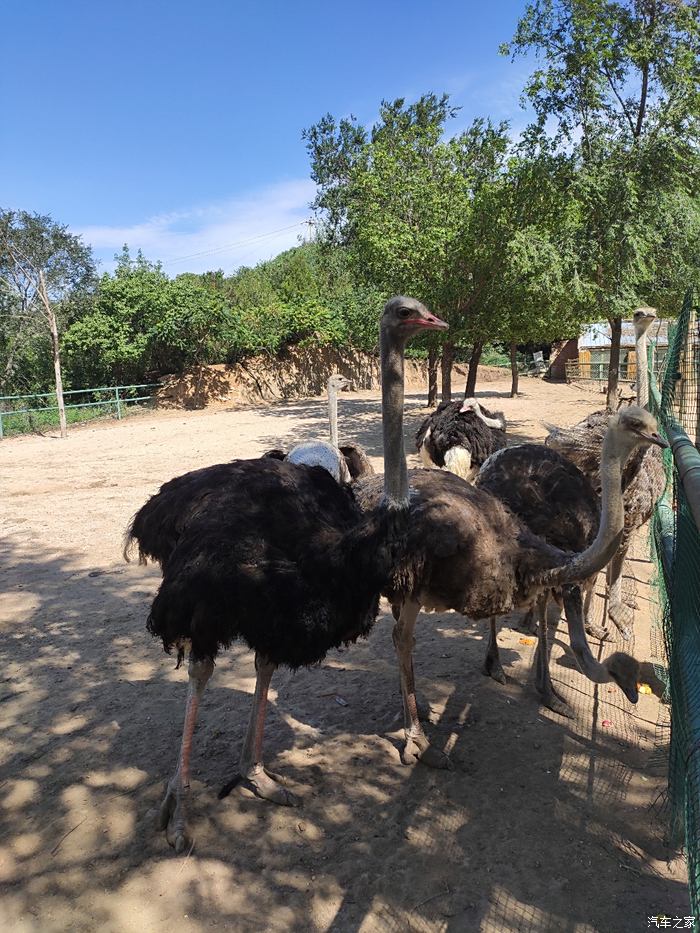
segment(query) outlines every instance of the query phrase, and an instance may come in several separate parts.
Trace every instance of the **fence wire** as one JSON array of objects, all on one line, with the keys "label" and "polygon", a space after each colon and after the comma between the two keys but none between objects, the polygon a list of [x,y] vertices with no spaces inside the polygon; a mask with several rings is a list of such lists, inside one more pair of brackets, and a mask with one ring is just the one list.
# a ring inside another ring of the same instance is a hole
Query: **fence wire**
[{"label": "fence wire", "polygon": [[686,842],[690,896],[693,914],[700,915],[700,457],[697,446],[700,439],[700,347],[698,311],[695,293],[689,289],[674,331],[669,337],[669,350],[660,390],[652,375],[650,390],[650,406],[673,449],[664,454],[668,483],[666,494],[657,506],[653,527],[653,553],[657,566],[662,625],[667,659],[666,698],[670,703],[671,719],[668,780],[672,842]]}]

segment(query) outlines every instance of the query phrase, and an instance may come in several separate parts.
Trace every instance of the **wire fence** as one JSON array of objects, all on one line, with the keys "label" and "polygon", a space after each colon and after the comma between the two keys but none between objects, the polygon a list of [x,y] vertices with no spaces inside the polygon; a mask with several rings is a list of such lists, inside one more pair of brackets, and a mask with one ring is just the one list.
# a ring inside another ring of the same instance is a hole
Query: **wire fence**
[{"label": "wire fence", "polygon": [[650,382],[650,406],[671,446],[665,455],[668,482],[666,494],[657,506],[652,531],[652,550],[657,564],[667,668],[662,674],[666,683],[665,701],[670,702],[671,724],[668,778],[672,841],[676,843],[686,841],[690,897],[693,914],[700,914],[700,456],[697,445],[700,440],[700,344],[698,308],[693,290],[687,293],[675,331],[669,341],[669,349],[661,387],[652,374]]},{"label": "wire fence", "polygon": [[[67,423],[82,422],[107,415],[120,419],[136,407],[142,407],[153,401],[155,393],[151,390],[159,388],[159,384],[141,384],[68,390],[63,393]],[[42,431],[59,425],[57,396],[54,392],[23,395],[0,396],[0,439],[7,435]]]}]

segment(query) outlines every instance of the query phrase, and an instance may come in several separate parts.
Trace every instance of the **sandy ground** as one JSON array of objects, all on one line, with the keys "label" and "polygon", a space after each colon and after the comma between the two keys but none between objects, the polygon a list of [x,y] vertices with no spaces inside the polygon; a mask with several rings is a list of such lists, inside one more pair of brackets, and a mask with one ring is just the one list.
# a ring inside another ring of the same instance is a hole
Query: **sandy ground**
[{"label": "sandy ground", "polygon": [[[402,767],[397,750],[400,726],[398,685],[386,607],[370,638],[306,671],[278,671],[273,682],[266,740],[268,762],[305,801],[302,809],[283,809],[236,792],[219,802],[217,792],[235,770],[253,683],[252,658],[241,645],[222,655],[206,693],[193,756],[195,850],[177,858],[154,826],[154,814],[176,759],[187,677],[145,632],[145,616],[159,579],[157,570],[121,562],[121,536],[131,515],[164,481],[187,470],[325,434],[325,403],[314,399],[242,410],[155,413],[73,430],[69,438],[23,437],[0,442],[2,560],[0,564],[0,929],[10,931],[296,930],[301,931],[634,931],[646,929],[648,915],[688,915],[684,867],[664,846],[665,823],[658,801],[665,784],[654,748],[661,708],[657,696],[643,696],[635,709],[613,686],[594,688],[574,669],[562,630],[553,649],[552,674],[577,714],[569,721],[541,709],[532,685],[533,644],[508,620],[498,637],[510,682],[503,688],[480,674],[485,628],[451,613],[422,616],[417,629],[417,682],[432,705],[431,733],[440,747],[451,749],[454,772]],[[600,396],[526,379],[520,399],[507,399],[507,383],[487,383],[481,395],[488,406],[505,409],[514,438],[542,438],[543,420],[570,424],[600,405]],[[365,392],[341,399],[341,437],[362,443],[379,466],[380,440],[378,394]],[[653,591],[646,585],[651,569],[641,546],[629,566],[637,592],[635,655],[648,661]],[[423,395],[407,396],[406,438],[425,412]]]}]

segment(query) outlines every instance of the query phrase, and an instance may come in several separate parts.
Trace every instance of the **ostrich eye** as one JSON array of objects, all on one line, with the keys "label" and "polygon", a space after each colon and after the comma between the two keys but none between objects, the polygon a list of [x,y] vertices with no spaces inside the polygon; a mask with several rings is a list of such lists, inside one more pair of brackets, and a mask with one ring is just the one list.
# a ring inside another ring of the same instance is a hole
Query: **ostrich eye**
[{"label": "ostrich eye", "polygon": [[398,314],[400,318],[405,319],[409,317],[411,313],[411,311],[407,308],[403,307],[399,309]]}]

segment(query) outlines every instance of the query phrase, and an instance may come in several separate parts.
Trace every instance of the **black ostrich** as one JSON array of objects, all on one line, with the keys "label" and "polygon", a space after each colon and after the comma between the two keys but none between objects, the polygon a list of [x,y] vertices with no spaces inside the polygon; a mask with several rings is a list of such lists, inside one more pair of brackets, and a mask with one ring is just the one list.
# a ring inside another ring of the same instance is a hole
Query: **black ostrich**
[{"label": "black ostrich", "polygon": [[434,412],[423,421],[416,435],[416,448],[419,452],[424,465],[429,468],[444,468],[469,482],[473,480],[479,468],[488,457],[496,451],[506,446],[506,422],[502,413],[489,411],[481,406],[475,398],[468,398],[461,402],[443,401]]},{"label": "black ostrich", "polygon": [[[539,444],[529,443],[500,450],[484,463],[476,479],[475,485],[498,497],[527,527],[531,532],[562,551],[577,552],[586,549],[595,538],[600,521],[600,502],[591,482],[576,466],[556,451]],[[555,591],[556,599],[564,602],[572,649],[582,672],[591,680],[598,683],[615,681],[632,703],[638,699],[639,664],[633,657],[621,652],[614,653],[602,665],[592,656],[585,634],[581,590],[579,586],[570,585]],[[570,715],[566,702],[553,687],[549,670],[546,611],[549,594],[545,591],[537,599],[538,621],[538,644],[536,656],[536,686],[546,706],[559,714]],[[505,684],[505,676],[499,660],[495,621],[492,617],[484,672]]]},{"label": "black ostrich", "polygon": [[161,826],[178,853],[186,846],[190,754],[199,703],[219,650],[240,638],[255,652],[256,684],[252,711],[240,759],[238,778],[259,796],[284,805],[295,805],[298,801],[265,770],[261,753],[268,686],[278,664],[294,668],[320,662],[329,650],[368,634],[378,611],[378,594],[386,586],[406,531],[408,488],[402,430],[404,387],[404,348],[408,339],[422,330],[448,327],[413,298],[395,297],[385,305],[380,327],[385,474],[384,493],[377,509],[362,512],[350,487],[337,482],[325,468],[265,457],[208,467],[171,480],[137,512],[127,533],[126,547],[136,541],[141,561],[152,558],[162,566],[163,579],[148,616],[147,629],[162,641],[166,651],[177,649],[178,661],[189,651],[189,684],[181,748],[177,768],[169,782],[160,812]]}]

